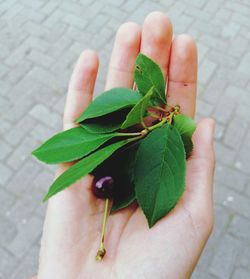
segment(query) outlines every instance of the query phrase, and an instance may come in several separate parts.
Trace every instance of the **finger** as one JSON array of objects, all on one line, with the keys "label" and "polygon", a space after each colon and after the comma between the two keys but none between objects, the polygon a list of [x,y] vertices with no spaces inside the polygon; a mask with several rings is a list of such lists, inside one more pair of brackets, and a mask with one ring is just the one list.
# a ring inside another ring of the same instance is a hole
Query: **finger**
[{"label": "finger", "polygon": [[[200,195],[211,197],[212,195],[212,184],[215,159],[213,144],[213,140],[214,130],[215,123],[213,119],[206,118],[199,121],[195,132],[193,136],[193,143],[194,145],[193,152],[190,159],[187,163],[188,170],[187,171],[189,176],[191,176],[192,180],[190,183],[187,183],[190,189],[194,191]],[[197,187],[193,186],[197,181]]]},{"label": "finger", "polygon": [[79,116],[88,105],[92,99],[98,69],[99,63],[98,56],[94,51],[90,50],[85,50],[81,55],[78,60],[75,67],[69,83],[68,92],[65,106],[64,117],[64,129],[68,129],[75,126],[74,120]]},{"label": "finger", "polygon": [[136,58],[139,52],[140,47],[141,31],[140,27],[135,23],[129,22],[122,25],[117,32],[115,41],[110,61],[109,68],[105,88],[107,90],[114,87],[133,87],[133,78],[134,66]]},{"label": "finger", "polygon": [[[92,176],[86,176],[72,185],[68,188],[54,196],[49,201],[45,222],[41,246],[39,272],[41,278],[52,278],[57,271],[67,269],[67,265],[57,260],[53,255],[65,254],[65,262],[71,262],[71,266],[77,265],[81,258],[79,254],[77,259],[73,258],[64,251],[70,251],[70,247],[79,241],[79,233],[84,227],[87,234],[88,228],[92,228],[92,222],[95,222],[95,218],[89,219],[89,216],[94,216],[98,210],[98,206],[91,192]],[[77,62],[70,80],[64,115],[64,129],[68,129],[75,126],[74,120],[79,116],[89,103],[92,98],[98,67],[98,58],[95,52],[88,50],[83,52]],[[57,177],[68,168],[68,165],[62,163],[57,171]],[[64,278],[74,277],[74,274],[68,274],[65,270]],[[85,243],[82,246],[86,247],[91,244]]]},{"label": "finger", "polygon": [[196,93],[197,71],[197,50],[196,45],[194,41],[189,35],[184,34],[176,37],[172,43],[170,59],[167,95],[168,103],[173,106],[178,104],[181,108],[181,112],[191,117],[194,117],[195,111]]},{"label": "finger", "polygon": [[165,78],[166,78],[169,61],[170,52],[172,37],[172,25],[170,21],[167,16],[160,12],[151,12],[146,18],[143,25],[142,33],[141,52],[150,57],[159,64],[164,73]]},{"label": "finger", "polygon": [[213,144],[214,128],[215,124],[214,120],[208,118],[206,119],[202,119],[198,124],[195,132],[193,138],[194,147],[193,152],[190,158],[187,162],[186,189],[184,196],[185,204],[190,208],[194,215],[199,217],[204,218],[204,212],[207,217],[205,221],[209,222],[209,218],[212,219],[213,195],[213,178],[215,163],[215,156]]}]

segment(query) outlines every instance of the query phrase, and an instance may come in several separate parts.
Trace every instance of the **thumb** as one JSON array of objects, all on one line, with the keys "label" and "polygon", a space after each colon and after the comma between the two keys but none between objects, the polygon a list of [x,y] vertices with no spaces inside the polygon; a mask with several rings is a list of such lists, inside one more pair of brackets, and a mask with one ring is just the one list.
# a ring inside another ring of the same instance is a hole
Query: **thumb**
[{"label": "thumb", "polygon": [[194,146],[192,155],[190,159],[187,164],[188,179],[190,175],[191,180],[187,182],[187,187],[190,186],[191,190],[197,194],[195,195],[212,197],[212,191],[213,177],[215,162],[215,157],[213,143],[214,131],[215,123],[213,119],[208,118],[204,118],[198,122],[196,130],[193,136],[193,142]]},{"label": "thumb", "polygon": [[194,145],[193,152],[190,158],[187,163],[186,188],[184,199],[187,207],[189,207],[190,212],[199,218],[204,219],[204,216],[212,224],[213,212],[213,179],[215,163],[215,156],[213,144],[213,140],[215,123],[213,119],[206,118],[199,121],[195,132],[193,136],[193,141]]}]

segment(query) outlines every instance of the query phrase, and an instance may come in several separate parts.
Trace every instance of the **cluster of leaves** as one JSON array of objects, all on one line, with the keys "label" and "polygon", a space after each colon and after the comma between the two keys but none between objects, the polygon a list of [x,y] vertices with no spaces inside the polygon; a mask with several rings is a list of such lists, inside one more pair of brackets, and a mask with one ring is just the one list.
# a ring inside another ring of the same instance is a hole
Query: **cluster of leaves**
[{"label": "cluster of leaves", "polygon": [[32,152],[38,159],[48,164],[53,164],[69,162],[77,160],[78,161],[54,181],[44,199],[47,200],[52,196],[73,184],[82,177],[90,173],[97,177],[112,176],[115,182],[115,186],[112,209],[112,213],[128,206],[133,202],[137,201],[148,221],[149,227],[151,227],[174,207],[184,191],[185,181],[186,159],[192,151],[192,135],[196,126],[192,119],[179,113],[179,107],[170,108],[167,104],[165,82],[161,69],[155,62],[143,54],[139,54],[136,61],[134,76],[138,91],[125,88],[114,88],[98,96],[76,120],[79,126],[59,133],[48,140],[37,149]]}]

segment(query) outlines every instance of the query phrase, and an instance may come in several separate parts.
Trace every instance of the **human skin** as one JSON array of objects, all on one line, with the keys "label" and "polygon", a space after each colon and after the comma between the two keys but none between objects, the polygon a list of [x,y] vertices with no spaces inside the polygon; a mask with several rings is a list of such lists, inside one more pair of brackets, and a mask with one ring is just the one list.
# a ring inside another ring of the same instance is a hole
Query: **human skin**
[{"label": "human skin", "polygon": [[[190,278],[213,227],[213,199],[212,190],[214,166],[215,162],[213,144],[214,120],[206,118],[199,121],[193,137],[194,147],[192,155],[187,161],[186,190],[176,206],[170,213],[159,221],[150,230],[143,212],[135,204],[114,214],[109,216],[105,242],[107,253],[101,262],[97,262],[95,258],[100,242],[101,220],[104,209],[104,201],[94,197],[91,191],[92,176],[88,175],[49,200],[42,238],[38,273],[36,278],[41,279],[124,278],[136,279],[145,278],[166,278],[175,279]],[[136,56],[141,52],[149,56],[157,62],[161,67],[167,80],[167,92],[168,103],[172,105],[180,104],[182,113],[194,118],[195,113],[197,70],[197,50],[194,40],[188,35],[184,34],[172,38],[172,26],[168,18],[160,12],[152,12],[146,18],[142,27],[132,22],[126,23],[121,26],[117,33],[111,57],[106,83],[105,90],[115,87],[125,87],[132,88],[134,83],[133,72]],[[77,62],[70,81],[64,115],[64,130],[76,126],[74,121],[91,102],[97,74],[99,61],[96,53],[91,50],[85,50]],[[67,169],[68,165],[59,165],[57,176]]]}]

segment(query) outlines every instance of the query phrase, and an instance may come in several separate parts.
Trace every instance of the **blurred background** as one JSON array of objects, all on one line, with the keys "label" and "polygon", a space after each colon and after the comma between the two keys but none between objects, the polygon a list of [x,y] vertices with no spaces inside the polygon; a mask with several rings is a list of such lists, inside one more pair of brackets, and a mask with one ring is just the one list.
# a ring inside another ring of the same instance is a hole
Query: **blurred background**
[{"label": "blurred background", "polygon": [[250,111],[250,0],[164,0],[160,1],[134,0],[15,0],[0,0],[0,112],[1,118],[0,135],[0,278],[17,279],[25,278],[36,273],[40,238],[46,205],[42,204],[41,200],[53,178],[53,168],[41,164],[30,156],[31,150],[60,129],[67,85],[75,61],[83,49],[92,48],[98,51],[101,63],[95,94],[102,91],[107,70],[108,60],[116,30],[121,23],[132,20],[141,24],[148,13],[156,10],[164,12],[172,19],[175,34],[186,32],[190,34],[197,40],[199,53],[199,76],[197,117],[212,116],[217,120],[215,148],[217,155],[217,164],[215,178],[215,227],[212,235],[192,278],[213,279],[245,279],[250,278],[250,134],[249,128]]}]

